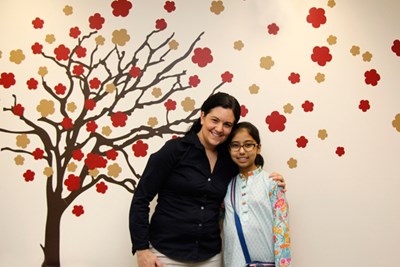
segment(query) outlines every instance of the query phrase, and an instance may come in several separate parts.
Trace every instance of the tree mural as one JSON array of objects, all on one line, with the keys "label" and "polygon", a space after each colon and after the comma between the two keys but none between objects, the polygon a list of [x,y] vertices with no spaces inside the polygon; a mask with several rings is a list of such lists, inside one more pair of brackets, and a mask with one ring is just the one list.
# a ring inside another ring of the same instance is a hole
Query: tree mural
[{"label": "tree mural", "polygon": [[[47,65],[39,68],[38,79],[33,77],[26,82],[29,90],[41,90],[47,96],[37,102],[36,110],[27,110],[26,103],[20,102],[17,94],[13,94],[14,102],[7,107],[3,107],[3,111],[12,113],[25,126],[17,130],[1,128],[0,132],[16,135],[18,149],[10,146],[0,148],[2,152],[9,152],[17,154],[14,160],[17,164],[24,160],[24,155],[46,163],[43,173],[47,178],[45,191],[47,199],[47,214],[44,243],[42,247],[44,254],[43,266],[60,266],[60,225],[62,216],[77,198],[89,190],[105,193],[110,185],[120,186],[134,194],[137,181],[141,177],[131,158],[146,156],[149,146],[146,141],[155,137],[171,136],[183,134],[189,125],[197,118],[199,109],[195,107],[195,100],[187,96],[180,104],[187,115],[179,118],[171,115],[177,107],[177,102],[173,98],[177,93],[199,86],[200,80],[196,74],[186,78],[186,70],[178,70],[177,65],[191,57],[191,62],[202,68],[213,61],[210,48],[195,48],[204,33],[200,33],[180,55],[172,58],[171,51],[176,50],[179,43],[174,39],[174,32],[165,38],[159,34],[167,28],[167,22],[163,19],[156,20],[155,29],[148,34],[137,48],[123,49],[131,38],[126,29],[114,30],[110,39],[113,44],[104,50],[106,39],[100,34],[106,19],[97,12],[88,19],[90,31],[84,34],[79,27],[73,27],[68,31],[74,45],[60,44],[53,49],[46,49],[43,44],[36,42],[31,46],[33,55],[47,61]],[[111,5],[114,16],[126,16],[132,6],[129,1],[113,1]],[[2,72],[0,80],[0,85],[9,90],[16,84],[17,78],[12,72]],[[22,175],[27,182],[33,181],[40,171],[34,169],[38,166],[33,165]],[[222,81],[209,93],[213,93],[225,83],[232,80],[232,74],[226,72],[221,75]],[[76,217],[84,214],[84,206],[74,204],[72,212]],[[141,123],[142,114],[152,114],[151,110],[158,110],[158,117],[149,117],[146,123]],[[43,28],[44,20],[37,18],[32,21],[34,30]],[[27,147],[33,138],[41,144],[32,151]],[[15,51],[14,60],[26,58],[22,51]],[[48,73],[62,72],[62,78],[50,78]],[[123,179],[119,177],[122,171],[127,169],[131,176]],[[64,13],[72,12],[72,7],[65,6]],[[171,2],[165,8],[172,9]]]}]

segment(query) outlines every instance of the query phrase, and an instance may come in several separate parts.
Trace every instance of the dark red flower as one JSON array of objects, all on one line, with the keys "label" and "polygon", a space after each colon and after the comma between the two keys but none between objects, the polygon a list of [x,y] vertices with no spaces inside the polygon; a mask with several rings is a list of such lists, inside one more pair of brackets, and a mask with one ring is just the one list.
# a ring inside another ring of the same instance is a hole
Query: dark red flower
[{"label": "dark red flower", "polygon": [[95,13],[95,14],[89,17],[89,26],[91,29],[100,30],[102,27],[105,21],[105,20],[99,13]]},{"label": "dark red flower", "polygon": [[84,156],[83,151],[82,153],[81,149],[77,149],[73,151],[72,154],[73,159],[78,160],[76,161],[81,161]]},{"label": "dark red flower", "polygon": [[374,69],[370,69],[372,70],[367,71],[364,73],[365,79],[365,83],[368,85],[376,86],[377,85],[379,80],[380,80],[380,76],[376,70]]},{"label": "dark red flower", "polygon": [[129,74],[133,77],[131,78],[136,78],[140,76],[141,74],[141,69],[138,67],[134,66],[133,65],[129,71]]},{"label": "dark red flower", "polygon": [[74,125],[72,119],[68,117],[67,117],[63,118],[63,119],[61,123],[62,127],[66,130],[71,129]]},{"label": "dark red flower", "polygon": [[28,87],[28,89],[33,90],[37,89],[38,85],[38,81],[36,79],[32,78],[30,78],[26,83]]},{"label": "dark red flower", "polygon": [[54,88],[57,95],[64,95],[66,91],[67,87],[60,83],[59,84],[54,87],[56,88]]},{"label": "dark red flower", "polygon": [[249,111],[245,105],[241,105],[240,108],[240,115],[241,117],[245,117],[248,113],[248,111]]},{"label": "dark red flower", "polygon": [[327,19],[325,15],[325,10],[322,8],[318,8],[314,7],[309,10],[309,14],[306,19],[308,23],[313,24],[311,25],[315,28],[319,28],[321,25],[326,23]]},{"label": "dark red flower", "polygon": [[147,154],[148,144],[144,143],[143,142],[143,141],[139,140],[134,144],[132,145],[132,149],[134,153],[134,156],[139,157],[145,157]]},{"label": "dark red flower", "polygon": [[192,57],[192,62],[196,64],[200,67],[205,67],[205,66],[213,61],[213,56],[210,54],[212,53],[210,49],[206,47],[207,48],[197,48],[194,50],[194,54]]},{"label": "dark red flower", "polygon": [[118,156],[118,152],[114,149],[109,149],[111,150],[106,151],[106,155],[107,159],[112,160],[116,160],[117,156]]},{"label": "dark red flower", "polygon": [[56,59],[59,61],[63,60],[67,60],[69,59],[70,49],[65,46],[66,45],[61,44],[61,45],[54,49],[54,54],[56,55]]},{"label": "dark red flower", "polygon": [[89,82],[90,88],[93,89],[99,89],[101,84],[101,81],[96,77],[92,79]]},{"label": "dark red flower", "polygon": [[74,205],[72,212],[74,215],[78,217],[84,214],[84,209],[82,205]]},{"label": "dark red flower", "polygon": [[169,13],[170,13],[176,10],[175,2],[173,1],[166,1],[164,7],[165,10]]},{"label": "dark red flower", "polygon": [[81,46],[80,47],[79,45],[75,51],[76,54],[78,58],[84,58],[86,55],[87,49]]},{"label": "dark red flower", "polygon": [[318,65],[323,66],[325,66],[328,61],[329,63],[332,59],[332,56],[328,47],[324,46],[320,47],[319,46],[315,46],[313,49],[313,52],[311,56],[312,61],[318,63]]},{"label": "dark red flower", "polygon": [[288,78],[289,81],[293,84],[295,84],[300,82],[300,74],[292,72]]},{"label": "dark red flower", "polygon": [[192,75],[194,76],[190,76],[189,79],[189,85],[192,87],[197,87],[198,85],[201,81],[198,76],[199,75]]},{"label": "dark red flower", "polygon": [[74,38],[74,39],[78,38],[81,33],[80,29],[78,28],[80,27],[72,27],[70,30],[70,34],[69,32],[70,37]]},{"label": "dark red flower", "polygon": [[132,3],[130,1],[126,0],[116,0],[112,2],[111,6],[113,10],[112,12],[114,16],[118,17],[119,16],[126,17],[129,13],[129,12],[132,7]]},{"label": "dark red flower", "polygon": [[286,118],[283,114],[282,116],[278,111],[274,111],[269,115],[267,116],[265,120],[267,125],[268,125],[268,129],[272,132],[278,131],[282,132],[285,128]]},{"label": "dark red flower", "polygon": [[39,29],[43,28],[44,22],[44,20],[43,20],[38,17],[36,17],[32,22],[32,24],[35,29]]},{"label": "dark red flower", "polygon": [[111,117],[112,125],[115,127],[123,127],[127,124],[126,123],[128,117],[125,113],[121,112],[117,112],[111,115]]},{"label": "dark red flower", "polygon": [[361,100],[358,107],[359,107],[359,109],[363,111],[364,112],[365,112],[370,109],[370,104],[368,100]]},{"label": "dark red flower", "polygon": [[32,152],[32,156],[33,155],[35,160],[43,159],[44,155],[44,151],[42,149],[38,148],[37,148]]},{"label": "dark red flower", "polygon": [[163,19],[160,19],[156,20],[156,26],[155,24],[156,29],[160,30],[161,31],[165,29],[166,29],[167,25],[166,21]]},{"label": "dark red flower", "polygon": [[78,65],[73,66],[73,70],[72,73],[77,76],[79,76],[83,74],[84,72],[84,70],[83,65],[80,64]]},{"label": "dark red flower", "polygon": [[279,29],[279,28],[276,23],[273,23],[267,26],[268,30],[268,33],[272,35],[276,35],[278,33]]},{"label": "dark red flower", "polygon": [[167,102],[164,103],[165,108],[166,106],[167,111],[175,110],[176,108],[176,103],[177,105],[176,101],[174,101],[170,99],[168,99]]},{"label": "dark red flower", "polygon": [[400,57],[400,40],[394,40],[391,49],[396,55]]},{"label": "dark red flower", "polygon": [[41,43],[35,42],[35,44],[31,46],[31,47],[33,54],[40,54],[42,53],[43,45],[39,44]]},{"label": "dark red flower", "polygon": [[300,136],[300,137],[296,139],[297,147],[301,148],[305,148],[307,146],[308,140],[306,137],[302,136]]},{"label": "dark red flower", "polygon": [[20,117],[23,116],[24,111],[24,107],[20,104],[16,104],[16,105],[12,107],[12,110],[13,114]]},{"label": "dark red flower", "polygon": [[9,88],[14,85],[15,85],[16,82],[15,77],[13,73],[6,73],[2,72],[0,76],[0,85],[2,85],[5,89]]},{"label": "dark red flower", "polygon": [[32,171],[28,169],[23,175],[24,178],[26,182],[28,182],[33,181],[35,177],[35,173]]},{"label": "dark red flower", "polygon": [[99,193],[105,194],[108,188],[108,187],[103,181],[97,184],[96,185],[96,191]]},{"label": "dark red flower", "polygon": [[344,147],[342,147],[338,146],[336,149],[336,154],[340,157],[345,154],[345,150]]},{"label": "dark red flower", "polygon": [[105,168],[107,164],[107,159],[95,153],[88,153],[84,162],[85,162],[85,165],[89,168],[87,169],[92,170],[98,168]]},{"label": "dark red flower", "polygon": [[306,112],[311,112],[313,111],[314,103],[307,100],[302,104],[302,107],[305,113]]},{"label": "dark red flower", "polygon": [[94,121],[90,121],[86,123],[86,130],[91,133],[95,132],[98,127],[97,123]]},{"label": "dark red flower", "polygon": [[96,106],[96,101],[93,99],[88,99],[86,100],[85,100],[84,104],[84,108],[88,110],[93,110]]},{"label": "dark red flower", "polygon": [[229,71],[224,72],[221,76],[222,80],[222,82],[226,83],[225,82],[229,83],[232,82],[233,77],[233,73],[232,75]]},{"label": "dark red flower", "polygon": [[64,181],[64,185],[66,185],[68,190],[72,192],[72,191],[79,190],[81,186],[80,183],[80,177],[73,174],[70,174],[66,180]]}]

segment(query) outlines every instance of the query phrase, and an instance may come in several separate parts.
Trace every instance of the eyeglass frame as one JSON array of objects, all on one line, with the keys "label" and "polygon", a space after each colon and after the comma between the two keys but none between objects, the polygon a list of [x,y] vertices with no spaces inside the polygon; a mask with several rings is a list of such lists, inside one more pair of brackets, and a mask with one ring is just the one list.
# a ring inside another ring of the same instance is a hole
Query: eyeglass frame
[{"label": "eyeglass frame", "polygon": [[[239,152],[242,147],[245,152],[250,152],[254,150],[254,148],[258,146],[260,144],[254,143],[246,143],[242,144],[236,143],[230,143],[228,147],[230,151],[237,152]],[[238,147],[234,149],[233,150],[232,145],[237,145]],[[245,148],[247,147],[245,146],[251,146],[249,147]]]}]

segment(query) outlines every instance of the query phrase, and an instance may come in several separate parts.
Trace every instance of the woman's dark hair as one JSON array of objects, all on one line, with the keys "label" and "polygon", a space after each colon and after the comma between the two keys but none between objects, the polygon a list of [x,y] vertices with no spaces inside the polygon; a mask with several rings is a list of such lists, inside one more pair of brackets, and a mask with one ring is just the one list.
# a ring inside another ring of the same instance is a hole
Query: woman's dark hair
[{"label": "woman's dark hair", "polygon": [[[213,108],[220,107],[227,109],[231,109],[233,112],[235,119],[234,124],[235,126],[238,122],[240,118],[240,105],[236,98],[226,93],[220,92],[214,94],[209,96],[204,102],[201,107],[201,112],[204,112],[204,115],[207,115]],[[202,127],[200,118],[199,117],[193,124],[186,134],[191,133],[189,132],[194,132],[196,133],[200,131],[201,127]]]},{"label": "woman's dark hair", "polygon": [[[230,141],[229,139],[229,143],[235,135],[242,129],[245,129],[248,133],[255,141],[259,146],[260,144],[260,135],[258,129],[252,123],[248,122],[241,122],[236,125],[232,131]],[[259,167],[263,167],[264,163],[264,160],[261,154],[257,154],[256,158],[255,159],[255,165]]]}]

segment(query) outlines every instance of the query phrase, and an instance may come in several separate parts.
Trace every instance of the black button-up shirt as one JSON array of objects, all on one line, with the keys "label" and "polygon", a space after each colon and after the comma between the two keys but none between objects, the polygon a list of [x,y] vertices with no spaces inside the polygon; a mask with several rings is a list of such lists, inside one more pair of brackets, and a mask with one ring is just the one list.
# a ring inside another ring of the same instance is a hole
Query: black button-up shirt
[{"label": "black button-up shirt", "polygon": [[[138,250],[149,248],[149,241],[154,248],[172,259],[184,261],[202,261],[210,258],[221,251],[221,242],[219,224],[219,218],[220,206],[223,201],[229,182],[233,176],[237,174],[238,170],[225,147],[219,148],[217,161],[212,173],[204,148],[195,133],[190,133],[184,137],[170,140],[158,151],[150,156],[149,160],[133,197],[130,212],[130,228],[133,254]],[[156,208],[149,224],[149,204],[158,193]]]}]

